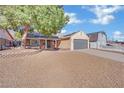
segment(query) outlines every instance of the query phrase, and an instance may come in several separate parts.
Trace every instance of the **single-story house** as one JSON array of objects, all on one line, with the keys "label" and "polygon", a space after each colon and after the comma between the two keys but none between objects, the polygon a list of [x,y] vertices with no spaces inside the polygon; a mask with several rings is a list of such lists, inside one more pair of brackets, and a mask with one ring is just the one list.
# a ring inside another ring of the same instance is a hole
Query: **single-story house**
[{"label": "single-story house", "polygon": [[60,44],[60,40],[57,36],[53,36],[49,37],[41,34],[37,32],[31,32],[33,33],[28,33],[26,39],[26,46],[27,48],[38,47],[41,49],[54,49],[58,48],[59,44]]},{"label": "single-story house", "polygon": [[107,36],[105,32],[101,31],[99,32],[95,32],[87,34],[89,37],[89,47],[92,48],[100,48],[104,46],[106,46],[107,40]]},{"label": "single-story house", "polygon": [[0,30],[0,50],[2,50],[7,48],[11,46],[11,42],[13,41],[13,38],[9,31],[1,29]]},{"label": "single-story house", "polygon": [[80,32],[75,32],[64,36],[60,38],[61,40],[61,44],[60,42],[59,48],[64,49],[76,50],[77,49],[84,49],[89,48],[89,38],[84,32],[78,31]]}]

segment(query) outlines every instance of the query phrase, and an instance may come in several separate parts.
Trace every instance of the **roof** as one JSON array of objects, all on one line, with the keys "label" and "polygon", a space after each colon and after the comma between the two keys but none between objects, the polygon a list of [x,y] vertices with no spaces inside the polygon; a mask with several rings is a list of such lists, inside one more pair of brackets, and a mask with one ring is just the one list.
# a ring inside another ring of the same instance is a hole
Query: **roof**
[{"label": "roof", "polygon": [[101,33],[105,35],[106,35],[106,33],[102,31],[98,31],[100,32],[95,32],[87,34],[89,38],[89,41],[92,42],[96,42],[98,39],[98,34]]},{"label": "roof", "polygon": [[[77,35],[77,36],[73,38],[77,38],[88,39],[89,41],[89,38],[85,33],[81,31],[76,31],[78,32],[75,32],[65,35],[62,37],[61,36],[61,40],[66,40],[71,38],[71,37],[75,35],[76,33],[77,34]],[[77,33],[81,33],[79,34],[78,34]],[[81,35],[81,36],[80,37],[80,35]]]},{"label": "roof", "polygon": [[1,29],[0,30],[0,38],[6,39],[9,40],[13,40],[13,38],[9,32],[10,31],[8,31]]},{"label": "roof", "polygon": [[34,38],[38,39],[41,38],[47,38],[58,39],[58,36],[50,36],[52,37],[46,36],[37,32],[31,32],[33,33],[28,33],[27,38]]},{"label": "roof", "polygon": [[15,31],[13,30],[8,30],[9,33],[12,38],[15,39]]},{"label": "roof", "polygon": [[62,39],[68,39],[73,35],[79,32],[74,32],[63,36],[63,37],[60,38]]},{"label": "roof", "polygon": [[63,36],[65,37],[74,35],[74,34],[78,32],[74,32],[72,33],[71,33]]}]

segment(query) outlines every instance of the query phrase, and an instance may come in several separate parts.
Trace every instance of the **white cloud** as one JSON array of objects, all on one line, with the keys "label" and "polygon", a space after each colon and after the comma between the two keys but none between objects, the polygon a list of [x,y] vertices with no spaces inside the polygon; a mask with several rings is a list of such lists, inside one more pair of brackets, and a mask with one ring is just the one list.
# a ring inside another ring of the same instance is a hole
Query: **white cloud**
[{"label": "white cloud", "polygon": [[64,29],[60,31],[62,32],[60,33],[66,33],[68,31]]},{"label": "white cloud", "polygon": [[65,15],[68,15],[70,17],[68,25],[69,24],[75,24],[82,23],[82,20],[81,20],[77,18],[77,14],[75,13],[70,13],[66,12]]},{"label": "white cloud", "polygon": [[113,34],[114,40],[124,41],[124,33],[123,33],[120,31],[115,31]]},{"label": "white cloud", "polygon": [[[103,5],[99,6],[87,7],[88,11],[89,10],[96,15],[96,18],[94,19],[92,19],[89,21],[95,24],[100,24],[104,25],[109,24],[113,19],[114,21],[115,17],[113,14],[117,12],[122,9],[123,9],[123,6],[116,6],[118,5],[114,6],[106,6]],[[83,7],[82,7],[83,9],[85,8]]]},{"label": "white cloud", "polygon": [[91,21],[92,23],[105,25],[110,23],[114,18],[114,16],[110,15],[106,15],[106,16],[95,19],[92,19]]},{"label": "white cloud", "polygon": [[123,33],[119,31],[115,31],[114,34],[115,36],[119,36]]}]

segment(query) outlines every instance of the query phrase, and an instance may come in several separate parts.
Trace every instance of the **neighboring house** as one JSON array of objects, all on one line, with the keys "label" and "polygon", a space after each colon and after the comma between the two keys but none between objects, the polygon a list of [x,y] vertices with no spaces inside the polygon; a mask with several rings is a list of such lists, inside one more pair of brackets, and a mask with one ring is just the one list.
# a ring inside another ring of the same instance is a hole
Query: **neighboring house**
[{"label": "neighboring house", "polygon": [[89,41],[90,43],[89,44],[90,48],[103,48],[101,47],[106,46],[107,41],[107,37],[106,33],[101,31],[102,32],[96,32],[87,34],[89,37]]},{"label": "neighboring house", "polygon": [[0,30],[0,50],[5,49],[6,49],[6,48],[11,46],[11,42],[12,42],[14,38],[12,36],[9,32],[10,31],[8,31],[1,29]]},{"label": "neighboring house", "polygon": [[61,44],[60,42],[59,48],[64,49],[76,50],[77,49],[84,49],[89,48],[89,38],[84,32],[78,31],[80,32],[75,32],[64,36],[60,38],[61,40]]},{"label": "neighboring house", "polygon": [[60,40],[57,36],[53,36],[49,37],[41,34],[37,32],[31,32],[33,33],[28,33],[27,37],[26,38],[26,47],[30,48],[35,47],[39,47],[41,49],[53,49],[58,48],[59,43],[60,45]]}]

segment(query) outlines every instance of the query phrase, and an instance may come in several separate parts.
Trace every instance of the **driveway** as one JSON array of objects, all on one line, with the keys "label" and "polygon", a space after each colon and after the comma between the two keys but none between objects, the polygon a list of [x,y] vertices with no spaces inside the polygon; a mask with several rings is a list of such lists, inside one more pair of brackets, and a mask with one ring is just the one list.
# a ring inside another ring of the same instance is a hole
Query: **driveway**
[{"label": "driveway", "polygon": [[92,49],[85,49],[83,50],[76,50],[77,52],[81,52],[85,53],[96,56],[104,58],[110,59],[115,61],[124,62],[124,55],[122,54],[110,52],[103,51]]}]

